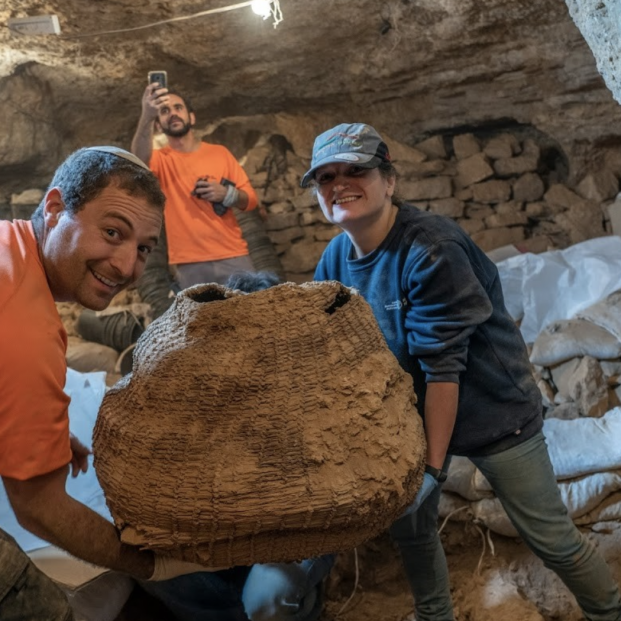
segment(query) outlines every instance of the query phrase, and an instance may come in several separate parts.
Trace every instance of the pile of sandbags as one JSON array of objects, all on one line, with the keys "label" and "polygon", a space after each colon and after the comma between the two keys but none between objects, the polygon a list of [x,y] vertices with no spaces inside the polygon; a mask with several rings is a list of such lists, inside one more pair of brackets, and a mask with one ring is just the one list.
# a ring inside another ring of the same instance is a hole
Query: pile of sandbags
[{"label": "pile of sandbags", "polygon": [[[548,419],[544,421],[544,429],[553,468],[563,500],[574,522],[579,525],[590,526],[602,522],[621,519],[621,408],[614,408],[600,418],[582,418],[570,420]],[[444,485],[440,505],[440,516],[458,520],[475,520],[497,533],[508,536],[518,536],[516,531],[484,476],[466,457],[454,457],[450,466],[448,479]]]},{"label": "pile of sandbags", "polygon": [[620,403],[621,391],[620,383],[621,369],[621,291],[617,291],[578,313],[573,318],[553,322],[540,332],[533,345],[530,358],[534,366],[538,385],[542,394],[547,417],[555,417],[568,419],[580,417],[599,417]]},{"label": "pile of sandbags", "polygon": [[[530,358],[543,399],[545,420],[544,429],[553,467],[563,500],[576,524],[587,525],[621,518],[621,408],[617,407],[621,399],[621,290],[615,292],[575,314],[572,318],[554,321],[539,332],[532,346]],[[457,457],[452,460],[448,479],[443,488],[439,515],[458,520],[472,519],[503,535],[518,536],[513,526],[484,476],[468,459]]]}]

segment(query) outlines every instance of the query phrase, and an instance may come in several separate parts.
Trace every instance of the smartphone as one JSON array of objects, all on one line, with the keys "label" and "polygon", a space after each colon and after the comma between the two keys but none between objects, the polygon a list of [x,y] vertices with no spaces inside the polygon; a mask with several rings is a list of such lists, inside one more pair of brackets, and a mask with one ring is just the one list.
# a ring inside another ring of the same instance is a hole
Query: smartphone
[{"label": "smartphone", "polygon": [[148,83],[150,84],[155,83],[159,83],[160,87],[167,88],[167,71],[149,71],[148,74]]}]

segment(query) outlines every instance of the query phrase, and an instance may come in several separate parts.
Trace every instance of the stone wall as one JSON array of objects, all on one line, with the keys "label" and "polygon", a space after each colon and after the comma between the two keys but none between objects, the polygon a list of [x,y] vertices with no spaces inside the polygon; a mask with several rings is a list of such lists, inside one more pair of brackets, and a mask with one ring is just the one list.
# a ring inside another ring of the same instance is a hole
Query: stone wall
[{"label": "stone wall", "polygon": [[[397,194],[420,208],[455,219],[486,252],[512,243],[523,251],[540,252],[569,245],[611,233],[607,208],[619,192],[619,181],[614,170],[604,167],[579,179],[577,184],[569,185],[566,159],[552,139],[529,128],[522,128],[518,131],[469,132],[452,135],[437,134],[412,147],[387,138],[394,163],[399,173]],[[265,143],[250,150],[244,160],[246,171],[260,195],[266,228],[289,279],[298,282],[311,278],[315,266],[329,240],[339,233],[339,229],[326,222],[311,191],[299,189],[299,179],[308,167],[308,158],[298,156],[291,148],[286,151],[279,174],[267,174],[272,151]]]}]

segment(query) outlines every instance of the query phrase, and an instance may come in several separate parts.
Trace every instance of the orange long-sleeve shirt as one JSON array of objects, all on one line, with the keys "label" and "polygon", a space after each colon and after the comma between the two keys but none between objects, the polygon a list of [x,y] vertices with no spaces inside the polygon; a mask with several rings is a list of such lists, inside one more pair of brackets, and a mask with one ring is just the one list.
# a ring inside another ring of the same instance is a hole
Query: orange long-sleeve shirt
[{"label": "orange long-sleeve shirt", "polygon": [[232,154],[224,146],[201,143],[198,150],[188,153],[179,152],[167,147],[153,151],[149,166],[158,178],[166,199],[165,217],[169,262],[173,264],[213,261],[248,255],[248,248],[233,212],[229,210],[222,216],[216,215],[211,203],[190,195],[199,177],[220,183],[223,177],[235,183],[237,189],[242,190],[248,195],[248,210],[257,207],[257,197],[244,171]]}]

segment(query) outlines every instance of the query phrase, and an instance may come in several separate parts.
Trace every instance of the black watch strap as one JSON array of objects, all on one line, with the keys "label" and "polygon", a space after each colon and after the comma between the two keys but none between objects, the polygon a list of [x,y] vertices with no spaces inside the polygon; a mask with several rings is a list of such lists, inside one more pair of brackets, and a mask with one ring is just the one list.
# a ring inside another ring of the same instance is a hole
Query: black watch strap
[{"label": "black watch strap", "polygon": [[447,473],[442,470],[433,467],[429,465],[425,465],[425,472],[429,474],[434,478],[440,483],[443,483],[447,478]]}]

